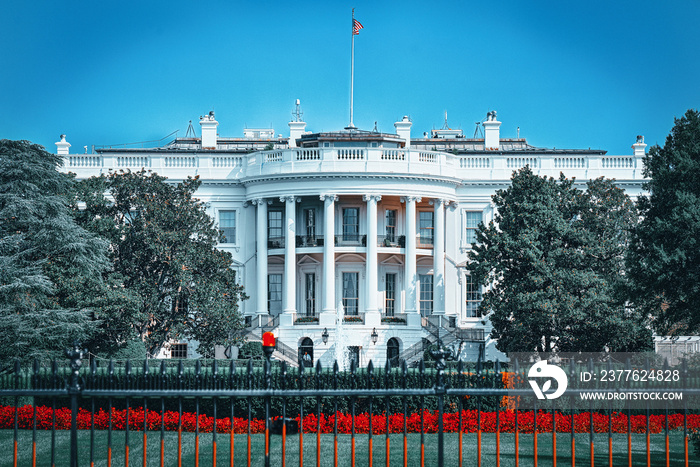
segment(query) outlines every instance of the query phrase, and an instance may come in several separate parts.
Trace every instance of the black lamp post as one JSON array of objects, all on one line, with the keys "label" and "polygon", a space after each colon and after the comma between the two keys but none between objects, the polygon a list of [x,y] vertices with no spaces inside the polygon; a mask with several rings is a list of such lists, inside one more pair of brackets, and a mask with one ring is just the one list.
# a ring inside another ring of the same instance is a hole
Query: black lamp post
[{"label": "black lamp post", "polygon": [[373,330],[371,334],[371,339],[373,344],[377,344],[376,343],[378,339],[378,334],[375,327]]},{"label": "black lamp post", "polygon": [[276,340],[274,334],[271,332],[265,332],[262,337],[263,343],[263,351],[266,358],[269,361],[273,352],[274,352],[276,344]]},{"label": "black lamp post", "polygon": [[324,328],[324,329],[321,335],[323,343],[326,344],[327,344],[329,336],[329,334],[327,328]]}]

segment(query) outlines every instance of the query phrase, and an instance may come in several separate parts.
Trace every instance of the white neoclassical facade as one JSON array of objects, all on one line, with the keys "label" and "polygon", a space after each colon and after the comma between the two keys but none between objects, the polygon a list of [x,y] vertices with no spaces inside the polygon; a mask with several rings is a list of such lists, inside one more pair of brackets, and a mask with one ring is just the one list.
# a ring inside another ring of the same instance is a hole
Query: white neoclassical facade
[{"label": "white neoclassical facade", "polygon": [[[65,169],[83,178],[118,169],[148,169],[177,181],[197,174],[203,182],[197,196],[207,203],[226,239],[219,247],[233,254],[237,276],[250,297],[242,306],[251,339],[259,339],[263,331],[273,331],[279,340],[277,357],[288,361],[329,364],[342,352],[364,364],[383,365],[387,359],[415,361],[422,356],[424,343],[436,341],[438,334],[447,344],[460,345],[463,359],[475,360],[481,350],[487,359],[501,357],[489,337],[490,325],[477,311],[482,291],[470,279],[465,267],[478,222],[489,222],[494,215],[491,197],[496,190],[507,187],[513,171],[528,164],[536,174],[558,177],[560,172],[583,182],[601,176],[612,178],[634,198],[642,191],[642,160],[646,146],[640,136],[628,155],[609,155],[603,150],[569,150],[536,148],[521,138],[501,139],[495,111],[482,123],[483,137],[465,138],[460,130],[433,130],[419,138],[411,137],[411,121],[406,117],[395,123],[396,134],[354,130],[320,133],[309,133],[300,117],[289,123],[289,137],[275,136],[273,129],[245,130],[243,138],[219,138],[214,113],[200,118],[201,137],[177,138],[166,146],[150,148],[99,148],[85,154],[71,154],[64,136],[57,144],[57,152],[65,158]],[[193,356],[194,347],[183,343],[172,347],[172,356]]]}]

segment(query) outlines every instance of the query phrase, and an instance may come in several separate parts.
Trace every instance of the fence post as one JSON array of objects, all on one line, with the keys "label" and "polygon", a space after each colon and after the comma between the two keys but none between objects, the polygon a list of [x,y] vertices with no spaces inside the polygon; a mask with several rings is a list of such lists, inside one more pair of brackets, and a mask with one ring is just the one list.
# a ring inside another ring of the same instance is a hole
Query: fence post
[{"label": "fence post", "polygon": [[444,431],[443,427],[444,403],[444,397],[446,390],[444,379],[444,370],[446,366],[446,358],[452,355],[442,346],[440,340],[438,340],[438,349],[430,349],[430,355],[435,361],[435,366],[437,370],[436,380],[434,389],[438,399],[438,467],[444,466]]},{"label": "fence post", "polygon": [[71,406],[71,414],[70,467],[78,467],[77,425],[78,401],[78,397],[81,391],[79,372],[82,362],[84,351],[80,348],[80,344],[76,341],[71,349],[67,349],[65,353],[70,360],[71,374],[67,389],[70,396]]}]

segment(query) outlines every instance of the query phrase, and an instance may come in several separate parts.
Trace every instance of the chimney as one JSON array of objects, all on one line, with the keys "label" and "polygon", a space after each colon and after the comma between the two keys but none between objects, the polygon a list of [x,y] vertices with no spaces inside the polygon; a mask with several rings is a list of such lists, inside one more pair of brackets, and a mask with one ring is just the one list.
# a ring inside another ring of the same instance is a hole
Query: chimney
[{"label": "chimney", "polygon": [[408,116],[404,116],[401,121],[395,122],[394,125],[396,129],[397,135],[401,138],[405,140],[405,148],[409,149],[411,145],[411,140],[410,131],[412,124]]},{"label": "chimney", "polygon": [[485,149],[490,150],[498,150],[500,143],[500,134],[499,130],[501,123],[497,119],[497,115],[496,111],[491,111],[487,113],[487,119],[483,123],[485,139]]},{"label": "chimney", "polygon": [[288,146],[291,148],[297,147],[296,140],[301,137],[304,133],[306,126],[306,122],[302,122],[302,116],[303,114],[300,109],[300,100],[296,98],[296,107],[293,113],[293,120],[288,123],[290,130],[290,134],[288,142]]},{"label": "chimney", "polygon": [[55,143],[57,147],[57,155],[68,155],[71,144],[66,141],[66,135],[61,133],[60,137],[60,141]]},{"label": "chimney", "polygon": [[637,157],[641,157],[645,156],[645,149],[647,145],[647,144],[644,143],[644,136],[638,134],[637,138],[636,143],[631,146],[634,151],[634,156]]},{"label": "chimney", "polygon": [[217,129],[218,123],[215,118],[214,111],[210,111],[208,115],[200,117],[201,133],[202,137],[201,139],[202,149],[217,149]]}]

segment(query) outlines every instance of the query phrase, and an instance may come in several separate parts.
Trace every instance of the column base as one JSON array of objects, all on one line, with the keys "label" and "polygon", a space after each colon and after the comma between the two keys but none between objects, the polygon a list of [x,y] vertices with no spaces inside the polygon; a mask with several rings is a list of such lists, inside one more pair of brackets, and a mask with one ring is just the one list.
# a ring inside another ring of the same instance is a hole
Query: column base
[{"label": "column base", "polygon": [[295,321],[296,313],[294,312],[286,312],[286,311],[279,316],[279,320],[280,326],[293,326]]},{"label": "column base", "polygon": [[369,327],[370,326],[375,327],[381,325],[381,314],[377,311],[366,311],[364,317],[364,324]]},{"label": "column base", "polygon": [[331,311],[324,311],[319,314],[319,326],[329,327],[330,325],[331,327],[335,326],[337,317],[335,310]]},{"label": "column base", "polygon": [[420,327],[422,326],[422,322],[420,314],[416,312],[407,312],[406,315],[406,325],[410,327]]}]

